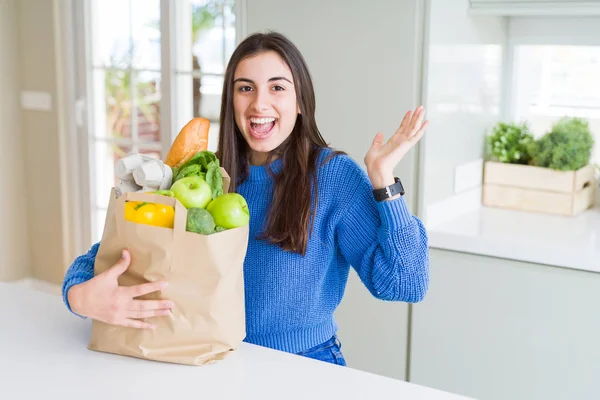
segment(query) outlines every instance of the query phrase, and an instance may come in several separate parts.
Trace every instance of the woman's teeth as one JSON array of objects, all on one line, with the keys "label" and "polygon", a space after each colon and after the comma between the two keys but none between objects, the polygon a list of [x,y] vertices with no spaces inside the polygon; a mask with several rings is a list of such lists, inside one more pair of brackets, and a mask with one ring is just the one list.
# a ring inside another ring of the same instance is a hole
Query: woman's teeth
[{"label": "woman's teeth", "polygon": [[251,133],[254,137],[262,139],[267,137],[272,131],[276,123],[276,118],[267,117],[269,118],[249,118],[250,123],[250,127]]},{"label": "woman's teeth", "polygon": [[250,122],[254,124],[263,124],[270,123],[275,121],[275,118],[250,118]]}]

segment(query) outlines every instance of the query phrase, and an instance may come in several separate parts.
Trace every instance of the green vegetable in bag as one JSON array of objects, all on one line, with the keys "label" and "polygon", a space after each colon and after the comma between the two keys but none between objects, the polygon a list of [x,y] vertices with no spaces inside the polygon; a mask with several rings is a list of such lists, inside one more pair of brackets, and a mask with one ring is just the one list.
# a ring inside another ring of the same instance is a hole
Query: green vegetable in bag
[{"label": "green vegetable in bag", "polygon": [[173,183],[183,178],[191,176],[196,176],[201,178],[207,182],[210,186],[212,191],[212,198],[215,199],[223,194],[222,181],[222,175],[220,168],[219,160],[213,152],[209,151],[202,151],[197,153],[189,160],[179,168],[175,177]]}]

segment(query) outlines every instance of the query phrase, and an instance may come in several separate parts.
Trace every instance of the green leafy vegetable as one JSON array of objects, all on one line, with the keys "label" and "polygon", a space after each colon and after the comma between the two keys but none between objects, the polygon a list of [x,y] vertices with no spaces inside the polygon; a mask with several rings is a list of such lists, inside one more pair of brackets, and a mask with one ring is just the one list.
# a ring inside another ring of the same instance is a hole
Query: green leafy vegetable
[{"label": "green leafy vegetable", "polygon": [[219,160],[213,152],[209,151],[202,151],[195,154],[192,158],[182,165],[174,176],[173,183],[183,178],[191,176],[198,176],[205,180],[210,186],[212,190],[212,197],[213,199],[222,195],[223,194],[222,181],[222,175],[220,168]]},{"label": "green leafy vegetable", "polygon": [[175,180],[176,181],[186,177],[193,176],[201,176],[203,172],[201,166],[197,164],[192,164],[185,168],[181,168]]},{"label": "green leafy vegetable", "polygon": [[211,186],[212,192],[212,198],[215,199],[223,194],[222,180],[222,176],[219,165],[218,161],[212,161],[209,163],[205,178],[206,182]]}]

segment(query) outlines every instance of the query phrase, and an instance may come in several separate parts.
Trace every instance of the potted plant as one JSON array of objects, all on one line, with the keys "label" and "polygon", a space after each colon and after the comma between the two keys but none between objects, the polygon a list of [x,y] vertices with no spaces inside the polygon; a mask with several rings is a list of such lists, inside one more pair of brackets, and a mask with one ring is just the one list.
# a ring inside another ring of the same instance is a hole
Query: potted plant
[{"label": "potted plant", "polygon": [[487,152],[484,173],[483,196],[483,204],[489,206],[572,216],[580,213],[594,204],[595,188],[594,168],[590,163],[594,141],[586,121],[580,118],[564,117],[552,126],[552,129],[540,138],[535,140],[526,123],[518,124],[499,123],[487,139]]}]

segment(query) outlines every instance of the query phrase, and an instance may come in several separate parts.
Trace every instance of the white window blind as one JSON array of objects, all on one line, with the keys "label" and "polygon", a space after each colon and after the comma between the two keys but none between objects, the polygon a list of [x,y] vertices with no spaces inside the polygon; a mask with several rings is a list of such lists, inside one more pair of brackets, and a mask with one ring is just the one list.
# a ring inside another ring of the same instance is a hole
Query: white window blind
[{"label": "white window blind", "polygon": [[469,8],[471,13],[478,14],[505,16],[580,16],[600,15],[600,0],[585,0],[581,1],[573,0],[469,0]]},{"label": "white window blind", "polygon": [[509,19],[509,39],[512,44],[543,45],[568,45],[591,46],[600,46],[600,16],[592,16],[590,17],[547,17],[543,18],[527,17],[513,17]]}]

